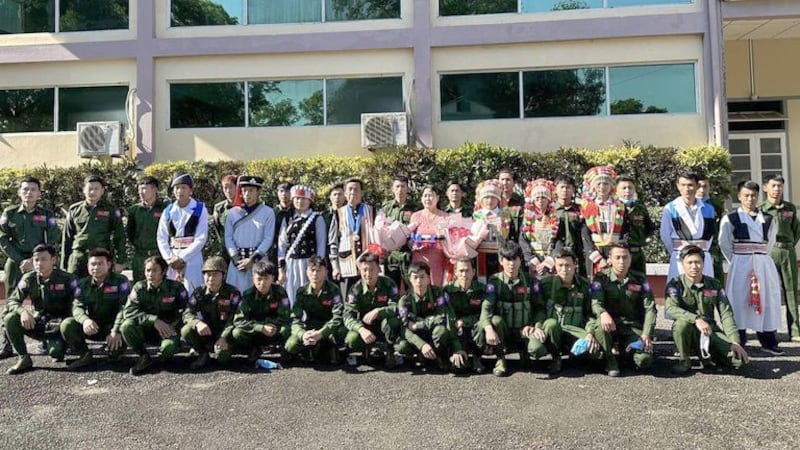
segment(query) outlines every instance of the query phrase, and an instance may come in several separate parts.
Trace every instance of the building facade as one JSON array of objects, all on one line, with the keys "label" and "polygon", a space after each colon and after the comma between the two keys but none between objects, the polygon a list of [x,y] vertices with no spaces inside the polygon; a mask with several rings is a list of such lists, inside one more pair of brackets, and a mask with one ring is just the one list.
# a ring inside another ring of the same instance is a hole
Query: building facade
[{"label": "building facade", "polygon": [[114,119],[126,124],[132,151],[145,163],[179,160],[252,159],[270,157],[369,153],[360,146],[360,114],[370,112],[406,112],[414,144],[444,148],[475,140],[535,152],[573,146],[600,148],[628,141],[664,146],[729,145],[738,180],[780,170],[788,177],[800,170],[800,161],[791,157],[791,145],[800,141],[800,61],[793,57],[800,51],[800,2],[789,0],[35,0],[0,0],[0,166],[68,165],[78,163],[76,122]]}]

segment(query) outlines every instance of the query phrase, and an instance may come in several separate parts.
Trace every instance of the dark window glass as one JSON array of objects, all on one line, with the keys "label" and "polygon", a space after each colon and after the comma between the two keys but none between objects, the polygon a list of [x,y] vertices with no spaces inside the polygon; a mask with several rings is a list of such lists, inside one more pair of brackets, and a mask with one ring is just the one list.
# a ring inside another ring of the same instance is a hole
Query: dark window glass
[{"label": "dark window glass", "polygon": [[745,121],[739,122],[729,121],[729,131],[781,131],[786,129],[786,121],[777,120],[775,121]]},{"label": "dark window glass", "polygon": [[119,121],[126,124],[125,103],[128,91],[128,86],[110,86],[103,87],[59,88],[59,131],[76,131],[76,122],[107,121]]},{"label": "dark window glass", "polygon": [[27,132],[48,131],[52,132],[54,128],[54,88],[45,89],[7,90],[0,90],[0,133]]},{"label": "dark window glass", "polygon": [[519,76],[517,72],[504,72],[502,73],[487,73],[442,75],[440,80],[441,100],[441,120],[446,121],[509,118],[519,118]]},{"label": "dark window glass", "polygon": [[586,69],[554,70],[529,72],[523,73],[524,112],[526,117],[582,116],[603,114],[605,104],[605,70],[601,68],[588,68]]},{"label": "dark window glass", "polygon": [[0,34],[22,33],[55,32],[55,0],[29,0],[25,1],[15,0],[0,0]]},{"label": "dark window glass", "polygon": [[170,128],[202,128],[225,127],[241,127],[245,126],[244,82],[232,82],[230,83],[174,84],[170,85]]},{"label": "dark window glass", "polygon": [[610,109],[612,115],[631,114],[666,113],[696,113],[697,107],[694,64],[669,64],[661,65],[615,67],[609,67],[610,88],[609,93],[611,102]]},{"label": "dark window glass", "polygon": [[340,124],[359,124],[361,113],[401,112],[405,111],[403,98],[402,77],[383,77],[375,78],[329,79],[326,83],[327,97],[326,101],[327,109],[327,124],[331,125]]},{"label": "dark window glass", "polygon": [[471,15],[484,14],[511,13],[516,13],[518,6],[517,0],[439,0],[439,16],[446,16]]},{"label": "dark window glass", "polygon": [[397,18],[401,17],[400,0],[325,0],[326,21],[344,21],[367,20]]},{"label": "dark window glass", "polygon": [[284,81],[273,81],[253,82],[249,83],[249,102],[250,126],[286,126],[323,125],[323,80],[286,80]]},{"label": "dark window glass", "polygon": [[129,0],[60,0],[60,31],[74,31],[108,30],[115,29],[127,29],[129,21]]},{"label": "dark window glass", "polygon": [[190,26],[231,25],[240,24],[243,17],[243,2],[239,0],[214,1],[210,0],[171,0],[171,27]]}]

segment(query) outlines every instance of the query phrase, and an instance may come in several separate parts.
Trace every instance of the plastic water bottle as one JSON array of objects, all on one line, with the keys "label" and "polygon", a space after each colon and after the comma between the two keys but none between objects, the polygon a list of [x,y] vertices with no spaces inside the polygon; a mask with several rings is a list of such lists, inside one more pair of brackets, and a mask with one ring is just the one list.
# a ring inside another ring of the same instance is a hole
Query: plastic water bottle
[{"label": "plastic water bottle", "polygon": [[283,367],[279,364],[267,359],[258,359],[256,362],[256,367],[269,371],[280,369]]}]

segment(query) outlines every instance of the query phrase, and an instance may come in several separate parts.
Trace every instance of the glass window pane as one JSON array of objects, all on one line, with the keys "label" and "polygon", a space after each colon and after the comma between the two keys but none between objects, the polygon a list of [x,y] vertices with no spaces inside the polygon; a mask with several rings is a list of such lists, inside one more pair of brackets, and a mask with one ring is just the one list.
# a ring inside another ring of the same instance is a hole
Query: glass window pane
[{"label": "glass window pane", "polygon": [[227,25],[233,25],[240,24],[243,17],[243,0],[171,0],[171,27],[188,26]]},{"label": "glass window pane", "polygon": [[782,156],[778,155],[761,155],[761,169],[771,171],[780,171],[782,168]]},{"label": "glass window pane", "polygon": [[128,92],[128,86],[110,86],[102,87],[60,88],[58,97],[59,105],[59,131],[76,131],[76,122],[103,121],[119,121],[126,124],[125,107],[125,102]]},{"label": "glass window pane", "polygon": [[731,160],[734,170],[750,170],[750,160],[749,156],[731,156]]},{"label": "glass window pane", "polygon": [[439,16],[446,16],[469,15],[482,14],[513,13],[517,12],[517,0],[439,0]]},{"label": "glass window pane", "polygon": [[673,113],[696,113],[696,97],[694,64],[669,64],[665,65],[633,66],[627,67],[609,67],[611,107],[611,114]]},{"label": "glass window pane", "polygon": [[245,123],[244,114],[244,82],[231,82],[229,83],[170,84],[170,128],[232,127],[244,127]]},{"label": "glass window pane", "polygon": [[603,114],[605,102],[605,70],[600,68],[558,70],[527,72],[523,74],[524,107],[525,117],[581,116]]},{"label": "glass window pane", "polygon": [[733,155],[737,154],[742,155],[749,155],[750,151],[750,143],[749,139],[739,139],[729,138],[729,152]]},{"label": "glass window pane", "polygon": [[129,5],[129,0],[60,0],[60,31],[78,31],[128,29]]},{"label": "glass window pane", "polygon": [[691,0],[608,0],[608,7],[612,8],[617,7],[637,6],[652,5],[677,4],[690,4],[694,2]]},{"label": "glass window pane", "polygon": [[255,24],[298,23],[307,22],[321,22],[321,0],[248,0],[248,24]]},{"label": "glass window pane", "polygon": [[572,10],[598,8],[603,8],[603,0],[521,0],[521,12],[526,13],[546,12],[553,11]]},{"label": "glass window pane", "polygon": [[52,132],[54,127],[54,89],[49,88],[45,89],[7,90],[0,91],[0,133],[48,131]]},{"label": "glass window pane", "polygon": [[326,16],[326,21],[343,21],[366,20],[400,18],[401,14],[400,0],[325,0]]},{"label": "glass window pane", "polygon": [[55,0],[45,0],[20,2],[19,0],[0,0],[0,34],[24,33],[51,32],[55,32]]},{"label": "glass window pane", "polygon": [[781,147],[781,138],[759,138],[759,144],[761,148],[761,154],[780,154],[782,150]]},{"label": "glass window pane", "polygon": [[501,73],[487,73],[442,75],[440,80],[441,100],[441,121],[470,120],[508,118],[519,118],[519,77],[517,72],[505,72]]},{"label": "glass window pane", "polygon": [[359,124],[361,113],[400,112],[405,112],[403,94],[402,77],[375,78],[330,79],[326,81],[327,124]]},{"label": "glass window pane", "polygon": [[284,81],[273,81],[251,82],[249,89],[249,98],[250,126],[287,126],[310,125],[323,125],[323,80],[286,80]]}]

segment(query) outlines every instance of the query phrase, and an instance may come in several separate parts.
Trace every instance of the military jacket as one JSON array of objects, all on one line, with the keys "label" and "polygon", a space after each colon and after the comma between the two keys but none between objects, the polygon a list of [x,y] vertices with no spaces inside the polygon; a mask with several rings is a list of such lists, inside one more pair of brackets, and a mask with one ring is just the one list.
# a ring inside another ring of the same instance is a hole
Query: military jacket
[{"label": "military jacket", "polygon": [[17,263],[31,256],[34,247],[42,243],[56,246],[58,229],[56,218],[52,213],[37,205],[29,214],[22,205],[7,207],[0,216],[0,250],[9,258]]},{"label": "military jacket", "polygon": [[291,310],[292,334],[301,334],[310,329],[318,329],[324,337],[328,337],[344,324],[341,314],[334,314],[334,310],[342,304],[340,288],[332,282],[326,280],[319,295],[314,294],[310,283],[298,289],[295,298],[295,303]]},{"label": "military jacket", "polygon": [[288,296],[283,287],[273,284],[266,295],[261,294],[255,287],[247,289],[242,296],[242,302],[234,318],[234,326],[250,333],[263,333],[264,325],[272,325],[279,329],[288,326],[290,322],[290,304]]},{"label": "military jacket", "polygon": [[763,201],[759,208],[766,214],[773,216],[777,229],[776,242],[795,246],[800,239],[800,220],[798,220],[796,207],[791,203],[784,201],[779,205],[773,205],[768,201]]},{"label": "military jacket", "polygon": [[156,238],[159,221],[164,209],[168,206],[168,201],[162,198],[157,198],[154,204],[150,208],[146,207],[141,203],[129,207],[127,211],[127,221],[125,229],[128,240],[134,248],[135,253],[157,255],[158,249]]},{"label": "military jacket", "polygon": [[159,287],[149,286],[147,281],[139,281],[134,286],[123,311],[123,318],[133,320],[138,323],[152,325],[159,319],[176,328],[180,321],[182,313],[186,306],[188,299],[188,295],[182,283],[165,278]]},{"label": "military jacket", "polygon": [[72,306],[78,284],[76,277],[70,273],[54,268],[52,273],[48,279],[44,280],[34,271],[25,273],[20,280],[16,288],[12,293],[7,304],[9,312],[22,312],[25,299],[30,299],[33,309],[34,317],[46,319],[59,318],[66,318],[71,316]]},{"label": "military jacket", "polygon": [[98,204],[93,207],[88,206],[84,200],[70,206],[65,223],[62,245],[62,266],[66,267],[69,256],[72,252],[86,253],[95,248],[102,247],[112,251],[116,262],[122,263],[126,257],[125,234],[121,213],[118,209],[101,200]]},{"label": "military jacket", "polygon": [[109,272],[102,284],[97,285],[91,277],[86,277],[79,280],[75,294],[75,298],[72,305],[72,315],[76,321],[82,324],[88,319],[95,321],[101,329],[109,330],[118,334],[123,318],[123,309],[131,291],[131,285],[128,279],[123,275],[112,272]]},{"label": "military jacket", "polygon": [[603,312],[608,312],[618,325],[641,328],[644,335],[652,336],[655,328],[656,318],[656,312],[654,296],[644,274],[632,271],[624,278],[620,278],[608,267],[596,275],[591,285],[592,310],[598,320]]},{"label": "military jacket", "polygon": [[639,247],[646,245],[648,238],[655,232],[656,228],[645,205],[636,199],[629,205],[625,205],[626,212],[625,217],[628,221],[627,234],[627,241],[629,245]]},{"label": "military jacket", "polygon": [[449,297],[449,302],[455,315],[455,320],[461,320],[465,329],[471,329],[480,319],[481,312],[484,304],[490,304],[494,302],[494,291],[490,291],[487,286],[477,280],[473,280],[469,288],[465,290],[455,280],[442,287]]},{"label": "military jacket", "polygon": [[[583,278],[575,277],[570,286],[564,286],[559,276],[554,275],[543,278],[540,283],[542,302],[544,309],[544,319],[556,319],[561,326],[565,325],[592,330],[594,323],[592,319],[590,284]],[[541,328],[543,323],[539,321],[536,325]]]},{"label": "military jacket", "polygon": [[340,309],[343,318],[343,322],[346,328],[351,331],[357,331],[364,325],[362,321],[363,316],[376,308],[381,308],[378,320],[384,319],[390,316],[396,312],[396,305],[398,298],[398,290],[395,284],[390,278],[379,275],[374,292],[369,290],[366,282],[360,280],[351,286],[345,303],[334,308],[334,314],[338,314]]},{"label": "military jacket", "polygon": [[[411,290],[400,298],[397,304],[397,314],[404,327],[404,335],[405,339],[420,350],[427,342],[417,335],[415,331],[432,330],[438,326],[444,326],[451,330],[455,330],[455,316],[449,302],[449,295],[440,287],[430,285],[424,296],[419,297]],[[454,352],[462,350],[458,340],[454,340]]]},{"label": "military jacket", "polygon": [[715,331],[719,330],[715,317],[715,308],[718,313],[722,324],[722,330],[731,342],[739,343],[738,327],[735,322],[733,310],[729,302],[722,284],[718,280],[704,275],[701,285],[694,284],[686,275],[680,275],[667,284],[665,310],[674,320],[683,320],[690,323],[694,323],[696,319],[701,318],[709,324]]},{"label": "military jacket", "polygon": [[241,302],[241,293],[233,286],[224,282],[217,293],[210,292],[205,286],[197,287],[189,298],[183,314],[183,322],[194,328],[201,320],[211,328],[213,336],[226,337],[233,331],[233,320]]},{"label": "military jacket", "polygon": [[491,323],[491,316],[499,315],[510,329],[516,330],[535,325],[534,309],[540,300],[540,285],[536,280],[530,281],[524,272],[520,271],[518,278],[511,280],[505,273],[500,272],[490,277],[487,288],[494,292],[494,302],[487,305],[486,312],[481,314],[481,321],[484,327]]}]

